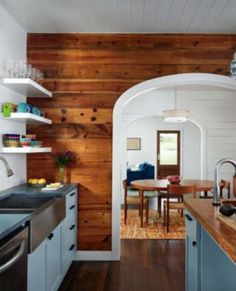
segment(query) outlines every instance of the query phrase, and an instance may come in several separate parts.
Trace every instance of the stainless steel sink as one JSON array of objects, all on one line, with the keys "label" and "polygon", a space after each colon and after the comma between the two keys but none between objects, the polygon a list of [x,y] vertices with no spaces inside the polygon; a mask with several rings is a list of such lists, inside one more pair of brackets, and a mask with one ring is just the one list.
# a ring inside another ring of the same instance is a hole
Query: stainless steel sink
[{"label": "stainless steel sink", "polygon": [[0,209],[7,209],[12,210],[10,209],[15,209],[19,210],[20,209],[25,210],[30,209],[28,210],[33,210],[38,208],[50,200],[54,199],[52,198],[54,197],[43,197],[25,196],[11,195],[10,197],[4,198],[0,200]]},{"label": "stainless steel sink", "polygon": [[40,207],[34,211],[32,213],[32,218],[30,222],[30,252],[31,252],[46,238],[65,217],[65,211],[66,213],[65,204],[65,197],[62,197],[58,198],[54,198],[45,203]]},{"label": "stainless steel sink", "polygon": [[0,200],[0,213],[31,213],[31,218],[29,222],[29,251],[32,252],[55,228],[65,217],[65,197],[54,198],[53,196],[47,197],[38,196],[20,195],[15,195],[13,194],[9,196]]}]

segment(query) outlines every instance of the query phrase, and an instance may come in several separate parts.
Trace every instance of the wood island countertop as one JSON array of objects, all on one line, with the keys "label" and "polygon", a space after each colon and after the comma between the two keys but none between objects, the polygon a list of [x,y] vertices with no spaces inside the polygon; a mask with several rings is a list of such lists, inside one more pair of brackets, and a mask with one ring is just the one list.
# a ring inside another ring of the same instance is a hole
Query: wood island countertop
[{"label": "wood island countertop", "polygon": [[216,241],[230,258],[236,263],[236,231],[228,227],[217,219],[217,215],[219,212],[219,207],[217,207],[212,205],[212,200],[200,199],[191,199],[183,201],[186,208],[194,217]]}]

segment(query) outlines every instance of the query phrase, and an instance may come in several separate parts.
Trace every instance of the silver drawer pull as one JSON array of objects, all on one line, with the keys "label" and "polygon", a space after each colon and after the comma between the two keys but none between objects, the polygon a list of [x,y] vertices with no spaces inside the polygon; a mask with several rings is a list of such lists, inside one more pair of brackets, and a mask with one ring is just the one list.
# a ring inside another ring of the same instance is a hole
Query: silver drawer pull
[{"label": "silver drawer pull", "polygon": [[72,226],[68,229],[73,230],[75,228],[75,224],[71,225]]},{"label": "silver drawer pull", "polygon": [[75,208],[75,205],[72,205],[72,207],[71,205],[69,209],[71,210]]},{"label": "silver drawer pull", "polygon": [[15,255],[8,261],[4,264],[0,266],[0,274],[7,270],[8,269],[23,255],[25,248],[25,241],[22,241],[20,245],[19,249]]},{"label": "silver drawer pull", "polygon": [[75,248],[75,244],[72,244],[69,249],[71,251]]}]

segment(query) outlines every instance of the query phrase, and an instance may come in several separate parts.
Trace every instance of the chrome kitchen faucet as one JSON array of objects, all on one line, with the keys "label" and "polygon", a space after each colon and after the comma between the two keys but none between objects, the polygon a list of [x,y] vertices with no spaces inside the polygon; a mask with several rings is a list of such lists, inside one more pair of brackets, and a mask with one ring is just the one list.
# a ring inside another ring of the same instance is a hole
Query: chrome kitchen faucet
[{"label": "chrome kitchen faucet", "polygon": [[222,165],[228,163],[234,166],[235,170],[235,176],[236,174],[236,161],[229,158],[225,158],[218,161],[215,166],[215,169],[214,173],[215,177],[213,189],[213,205],[217,205],[216,206],[221,204],[220,201],[220,169]]},{"label": "chrome kitchen faucet", "polygon": [[0,159],[3,163],[6,169],[7,175],[7,177],[13,176],[14,174],[12,170],[11,170],[7,161],[3,156],[0,156]]}]

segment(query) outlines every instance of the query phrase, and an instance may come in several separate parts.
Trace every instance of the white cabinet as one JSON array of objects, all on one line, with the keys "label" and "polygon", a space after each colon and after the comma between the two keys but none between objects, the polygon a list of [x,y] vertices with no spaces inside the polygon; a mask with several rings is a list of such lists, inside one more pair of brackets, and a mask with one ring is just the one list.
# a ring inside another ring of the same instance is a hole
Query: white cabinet
[{"label": "white cabinet", "polygon": [[65,275],[69,267],[74,259],[75,259],[77,251],[77,201],[77,197],[76,188],[75,190],[70,192],[66,197],[66,217],[63,222],[62,229],[62,271],[63,275]]},{"label": "white cabinet", "polygon": [[58,285],[59,287],[61,276],[61,236],[62,224],[61,224],[48,236],[46,246],[46,290],[49,291],[57,290]]},{"label": "white cabinet", "polygon": [[34,252],[28,255],[28,291],[39,291],[46,290],[46,274],[45,270],[46,262],[46,241],[45,239],[34,251]]},{"label": "white cabinet", "polygon": [[62,224],[60,224],[54,230],[34,251],[34,252],[28,255],[28,291],[53,291],[57,289],[61,281],[61,234]]},{"label": "white cabinet", "polygon": [[53,231],[32,253],[28,255],[28,291],[56,291],[59,287],[64,277],[72,262],[76,258],[77,250],[77,190],[75,189],[66,195],[66,216],[64,219]]},{"label": "white cabinet", "polygon": [[200,263],[200,246],[201,242],[200,227],[195,218],[186,210],[185,209],[185,213],[186,235],[186,267],[186,290],[189,291],[199,291],[200,285],[200,267],[199,269]]},{"label": "white cabinet", "polygon": [[195,219],[191,213],[186,210],[185,218],[186,224],[186,232],[187,236],[186,245],[186,291],[228,291],[235,290],[236,282],[236,264],[231,259],[199,222]]}]

